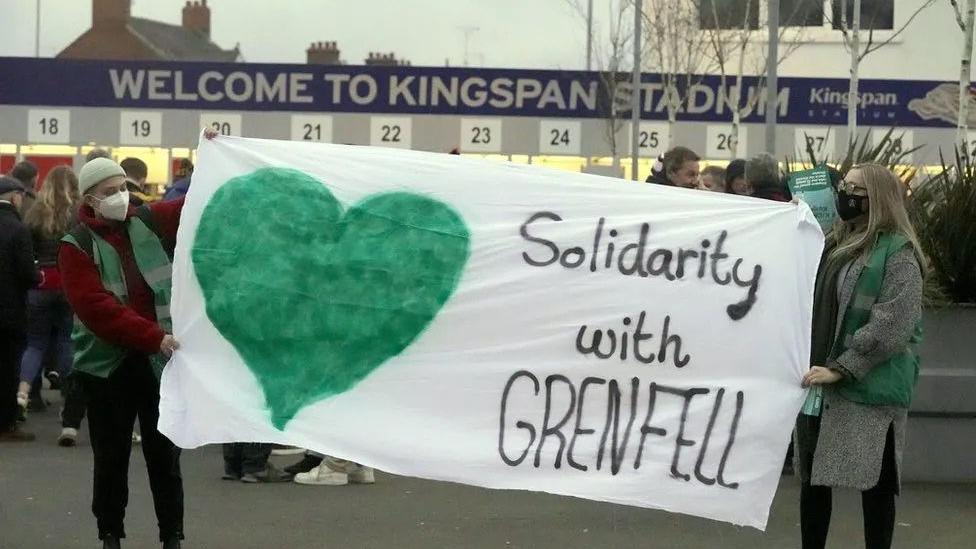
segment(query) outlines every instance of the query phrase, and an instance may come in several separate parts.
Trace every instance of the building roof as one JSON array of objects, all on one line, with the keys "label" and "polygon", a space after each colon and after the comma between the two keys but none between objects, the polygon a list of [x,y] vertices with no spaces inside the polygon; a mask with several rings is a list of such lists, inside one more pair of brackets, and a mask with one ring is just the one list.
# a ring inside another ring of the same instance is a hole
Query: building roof
[{"label": "building roof", "polygon": [[161,59],[179,61],[201,61],[234,62],[239,60],[240,52],[236,47],[231,50],[224,50],[215,44],[205,34],[177,25],[173,25],[147,19],[132,17],[127,24],[128,29],[148,47],[156,53]]}]

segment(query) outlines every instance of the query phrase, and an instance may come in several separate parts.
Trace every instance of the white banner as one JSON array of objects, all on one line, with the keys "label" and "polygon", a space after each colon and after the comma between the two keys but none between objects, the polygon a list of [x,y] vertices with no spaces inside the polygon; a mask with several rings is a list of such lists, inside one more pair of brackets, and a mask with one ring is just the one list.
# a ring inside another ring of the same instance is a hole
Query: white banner
[{"label": "white banner", "polygon": [[163,373],[160,429],[182,448],[229,441],[262,441],[296,445],[400,474],[498,488],[534,490],[673,511],[764,529],[795,417],[805,396],[799,382],[808,365],[812,288],[824,238],[809,208],[729,195],[662,187],[576,173],[408,150],[219,137],[200,144],[198,165],[183,213],[174,263],[173,329],[182,346]]}]

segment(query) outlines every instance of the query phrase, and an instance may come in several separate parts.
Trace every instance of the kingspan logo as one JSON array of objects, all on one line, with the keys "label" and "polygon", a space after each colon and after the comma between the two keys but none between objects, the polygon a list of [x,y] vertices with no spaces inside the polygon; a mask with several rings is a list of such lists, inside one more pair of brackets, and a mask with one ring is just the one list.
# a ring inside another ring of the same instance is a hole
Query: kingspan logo
[{"label": "kingspan logo", "polygon": [[[833,105],[846,107],[849,102],[850,91],[836,90],[830,87],[811,88],[810,101],[811,105]],[[899,105],[897,94],[893,93],[867,92],[862,92],[857,94],[857,104],[862,108],[871,106],[892,107]]]}]

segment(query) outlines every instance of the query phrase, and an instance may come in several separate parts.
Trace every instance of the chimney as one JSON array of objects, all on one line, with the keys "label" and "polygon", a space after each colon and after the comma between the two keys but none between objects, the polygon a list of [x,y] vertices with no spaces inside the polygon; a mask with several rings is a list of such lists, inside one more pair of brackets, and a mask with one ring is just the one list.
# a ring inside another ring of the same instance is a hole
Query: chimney
[{"label": "chimney", "polygon": [[207,37],[210,37],[211,23],[211,15],[210,10],[205,0],[199,1],[187,1],[182,11],[182,26],[187,29],[197,32]]},{"label": "chimney", "polygon": [[409,64],[406,60],[397,60],[394,53],[382,53],[370,52],[368,58],[364,61],[366,65],[375,66],[405,66]]},{"label": "chimney", "polygon": [[130,16],[130,12],[131,0],[93,0],[92,5],[92,26],[96,28],[107,27],[123,27],[128,23]]},{"label": "chimney", "polygon": [[340,51],[335,41],[313,42],[306,51],[307,55],[307,63],[317,65],[337,65],[341,64],[340,57]]}]

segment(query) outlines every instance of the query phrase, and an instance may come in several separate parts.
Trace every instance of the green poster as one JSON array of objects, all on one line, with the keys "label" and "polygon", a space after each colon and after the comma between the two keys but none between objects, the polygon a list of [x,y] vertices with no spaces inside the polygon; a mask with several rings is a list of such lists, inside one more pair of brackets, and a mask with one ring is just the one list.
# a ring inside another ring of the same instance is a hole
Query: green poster
[{"label": "green poster", "polygon": [[835,193],[830,181],[829,173],[825,167],[818,167],[813,169],[794,172],[789,176],[788,183],[792,196],[808,204],[822,228],[826,232],[831,227],[837,216],[835,197]]}]

